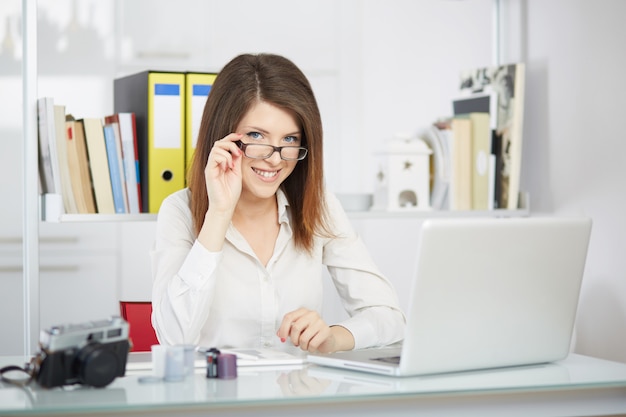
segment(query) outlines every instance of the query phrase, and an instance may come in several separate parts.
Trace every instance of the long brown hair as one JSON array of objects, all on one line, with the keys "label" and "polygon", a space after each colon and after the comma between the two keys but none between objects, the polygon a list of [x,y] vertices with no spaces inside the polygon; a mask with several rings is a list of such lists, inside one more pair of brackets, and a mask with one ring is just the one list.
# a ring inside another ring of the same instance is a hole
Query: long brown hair
[{"label": "long brown hair", "polygon": [[220,71],[210,92],[204,109],[191,168],[188,174],[188,182],[191,193],[191,210],[196,234],[200,232],[209,203],[206,188],[204,170],[214,142],[233,132],[254,102],[264,101],[289,111],[295,115],[302,132],[302,145],[308,149],[307,157],[297,163],[294,170],[281,186],[290,204],[293,234],[295,246],[311,252],[315,235],[330,236],[327,220],[323,186],[323,136],[321,118],[314,94],[307,78],[293,62],[281,56],[270,54],[244,54],[236,57]]}]

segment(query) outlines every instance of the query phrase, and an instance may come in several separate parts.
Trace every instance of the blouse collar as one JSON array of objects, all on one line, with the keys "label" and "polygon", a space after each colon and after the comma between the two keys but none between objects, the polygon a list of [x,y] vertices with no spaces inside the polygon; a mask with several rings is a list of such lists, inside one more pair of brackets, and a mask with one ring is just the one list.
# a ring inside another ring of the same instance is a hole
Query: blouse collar
[{"label": "blouse collar", "polygon": [[290,224],[290,220],[288,208],[289,204],[287,197],[282,188],[277,189],[277,194],[278,218],[278,222],[282,224],[283,223]]}]

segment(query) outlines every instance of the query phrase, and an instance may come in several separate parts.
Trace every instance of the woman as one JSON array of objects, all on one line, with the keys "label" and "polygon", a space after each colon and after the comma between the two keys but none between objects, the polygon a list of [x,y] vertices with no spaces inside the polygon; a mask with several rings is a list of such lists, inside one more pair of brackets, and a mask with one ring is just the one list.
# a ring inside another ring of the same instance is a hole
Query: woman
[{"label": "woman", "polygon": [[[322,167],[322,126],[319,112],[309,81],[291,61],[276,55],[238,55],[220,71],[205,106],[193,161],[189,174],[189,187],[166,197],[159,211],[155,247],[151,254],[153,269],[153,323],[160,343],[226,347],[286,347],[292,344],[305,351],[329,352],[390,344],[402,339],[405,321],[392,286],[378,271],[335,197],[324,190]],[[350,318],[330,327],[319,314],[322,304],[322,265],[326,265]]]}]

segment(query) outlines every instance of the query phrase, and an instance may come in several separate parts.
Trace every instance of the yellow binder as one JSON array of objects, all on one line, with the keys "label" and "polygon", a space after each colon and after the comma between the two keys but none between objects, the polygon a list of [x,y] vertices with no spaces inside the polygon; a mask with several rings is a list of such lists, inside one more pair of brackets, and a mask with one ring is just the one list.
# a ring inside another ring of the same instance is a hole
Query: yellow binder
[{"label": "yellow binder", "polygon": [[186,129],[185,152],[186,166],[185,173],[189,169],[198,138],[198,133],[204,109],[208,95],[217,76],[217,73],[198,73],[188,72],[186,75]]},{"label": "yellow binder", "polygon": [[114,112],[134,112],[136,116],[136,123],[142,203],[143,212],[157,213],[163,200],[172,193],[185,187],[185,73],[145,71],[140,73],[116,79],[114,83]]}]

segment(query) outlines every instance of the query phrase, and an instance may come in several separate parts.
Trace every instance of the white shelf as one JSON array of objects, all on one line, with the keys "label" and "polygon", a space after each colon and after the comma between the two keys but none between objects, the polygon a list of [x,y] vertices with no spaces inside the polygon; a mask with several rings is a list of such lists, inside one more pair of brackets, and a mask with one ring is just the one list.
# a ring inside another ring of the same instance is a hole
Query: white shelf
[{"label": "white shelf", "polygon": [[139,214],[64,214],[59,217],[59,222],[63,223],[76,222],[132,222],[155,221],[157,217],[157,214],[145,213]]},{"label": "white shelf", "polygon": [[41,216],[42,222],[51,223],[66,223],[87,222],[91,223],[112,222],[133,222],[156,221],[157,213],[139,213],[135,214],[125,213],[120,213],[102,214],[98,213],[90,214],[81,213],[81,214],[76,213],[70,214],[64,213],[63,200],[61,194],[46,194],[41,196]]},{"label": "white shelf", "polygon": [[469,217],[520,217],[529,216],[530,212],[528,208],[521,208],[513,210],[506,209],[488,210],[452,210],[406,210],[388,211],[380,210],[358,211],[347,211],[348,217],[352,219],[371,219],[410,218],[436,218]]},{"label": "white shelf", "polygon": [[[386,219],[409,218],[443,218],[466,217],[525,217],[530,215],[529,201],[529,197],[528,193],[520,193],[520,207],[516,209],[472,210],[420,210],[410,209],[393,211],[373,209],[360,211],[350,210],[345,210],[348,217],[352,219]],[[156,221],[158,214],[146,213],[138,214],[64,214],[60,216],[58,222],[64,223],[89,222],[133,222]]]},{"label": "white shelf", "polygon": [[528,193],[524,192],[519,194],[519,209],[513,209],[475,210],[423,210],[411,209],[390,211],[386,210],[373,209],[360,211],[350,210],[346,210],[348,217],[352,219],[366,219],[370,218],[374,219],[407,218],[443,218],[466,217],[525,217],[530,215],[530,201]]},{"label": "white shelf", "polygon": [[[519,217],[530,216],[529,209],[519,209],[513,210],[499,209],[490,211],[468,210],[447,211],[437,210],[410,210],[386,211],[380,210],[358,211],[345,211],[349,218],[354,219],[383,219],[406,218],[428,218],[473,217]],[[157,220],[157,214],[141,213],[143,214],[64,214],[59,219],[59,223],[69,223],[92,222],[102,223],[107,222],[151,222]]]}]

